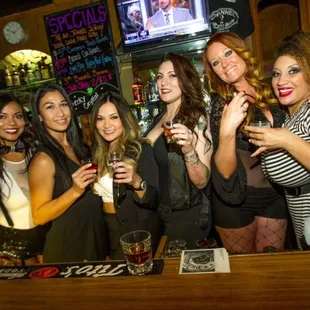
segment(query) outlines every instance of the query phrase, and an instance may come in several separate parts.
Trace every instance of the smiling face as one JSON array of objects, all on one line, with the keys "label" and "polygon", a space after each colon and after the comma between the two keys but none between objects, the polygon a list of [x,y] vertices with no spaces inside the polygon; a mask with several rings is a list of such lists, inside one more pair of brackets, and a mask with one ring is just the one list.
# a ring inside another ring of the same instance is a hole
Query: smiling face
[{"label": "smiling face", "polygon": [[171,61],[164,61],[159,67],[157,75],[157,82],[159,94],[162,101],[167,104],[181,104],[182,95],[182,91],[179,84],[179,81],[174,70],[174,69],[173,65]]},{"label": "smiling face", "polygon": [[208,62],[217,76],[223,81],[229,84],[234,84],[245,81],[244,76],[246,72],[247,67],[245,61],[232,50],[225,45],[219,42],[214,42],[208,47],[206,56]]},{"label": "smiling face", "polygon": [[116,144],[120,137],[122,136],[124,129],[123,125],[118,112],[114,104],[110,102],[106,102],[99,108],[97,118],[96,124],[96,128],[98,132],[102,137],[106,141],[112,146]]},{"label": "smiling face", "polygon": [[15,145],[20,136],[23,132],[25,127],[25,122],[23,112],[21,108],[15,101],[9,103],[4,107],[0,113],[0,139],[1,143],[7,145],[11,146]]},{"label": "smiling face", "polygon": [[293,58],[289,56],[279,56],[275,63],[273,70],[272,85],[274,92],[278,99],[281,104],[287,106],[291,115],[296,112],[305,99],[310,95],[310,84],[306,82],[304,75],[297,61]]},{"label": "smiling face", "polygon": [[52,135],[65,132],[68,128],[70,123],[71,117],[71,112],[69,104],[63,96],[59,91],[50,91],[45,94],[41,99],[39,105],[39,109],[40,119],[48,132]]},{"label": "smiling face", "polygon": [[168,12],[170,10],[171,6],[171,0],[159,0],[159,8],[166,12]]}]

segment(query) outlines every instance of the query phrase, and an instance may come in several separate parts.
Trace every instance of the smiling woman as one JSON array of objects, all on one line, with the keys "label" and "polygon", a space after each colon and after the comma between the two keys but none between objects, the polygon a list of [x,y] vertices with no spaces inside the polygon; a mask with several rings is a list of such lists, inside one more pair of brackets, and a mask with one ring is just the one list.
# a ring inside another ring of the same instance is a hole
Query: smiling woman
[{"label": "smiling woman", "polygon": [[272,85],[275,93],[280,103],[287,112],[283,128],[258,128],[248,127],[250,134],[251,142],[257,145],[262,145],[254,155],[262,154],[262,165],[265,173],[270,180],[284,187],[286,198],[296,234],[298,247],[302,249],[302,239],[306,223],[306,218],[310,217],[310,141],[310,106],[309,102],[310,94],[310,32],[303,32],[299,31],[285,38],[278,48],[277,55],[273,70]]},{"label": "smiling woman", "polygon": [[91,163],[81,166],[81,161],[89,156],[88,150],[83,143],[77,122],[72,110],[72,106],[66,93],[61,87],[55,84],[42,87],[37,90],[32,102],[33,120],[34,127],[39,136],[40,144],[39,148],[29,167],[29,178],[34,222],[38,224],[51,223],[51,228],[47,235],[43,256],[44,262],[59,262],[104,260],[107,253],[105,227],[100,199],[90,191],[89,185],[96,179],[96,169],[90,169]]},{"label": "smiling woman", "polygon": [[34,263],[38,262],[37,255],[42,252],[44,240],[44,233],[42,228],[35,225],[32,219],[27,169],[28,164],[35,148],[35,134],[30,130],[30,125],[22,106],[18,99],[8,93],[0,95],[0,188],[1,192],[0,207],[0,265],[4,264],[7,265],[21,264],[29,262]]},{"label": "smiling woman", "polygon": [[[225,248],[230,252],[262,252],[265,246],[273,246],[281,250],[284,248],[287,212],[284,198],[264,176],[259,160],[254,159],[250,156],[255,146],[249,143],[247,133],[244,129],[245,125],[253,121],[268,122],[274,127],[281,127],[283,120],[283,116],[272,93],[270,86],[265,82],[256,60],[252,55],[244,40],[232,33],[217,33],[211,37],[206,46],[204,54],[205,64],[210,92],[214,94],[212,103],[211,124],[211,131],[215,150],[211,163],[212,168],[213,200],[213,212],[215,225]],[[226,103],[229,98],[229,105]]]}]

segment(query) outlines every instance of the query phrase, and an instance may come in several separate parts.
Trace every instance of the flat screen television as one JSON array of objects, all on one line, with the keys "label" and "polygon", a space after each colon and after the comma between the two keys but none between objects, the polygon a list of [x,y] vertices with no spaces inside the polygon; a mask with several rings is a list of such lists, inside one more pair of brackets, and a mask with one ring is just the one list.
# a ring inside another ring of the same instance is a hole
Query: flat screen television
[{"label": "flat screen television", "polygon": [[162,46],[166,44],[175,43],[189,39],[197,38],[211,35],[211,24],[209,18],[209,13],[208,0],[115,0],[118,15],[117,13],[120,29],[122,34],[124,51],[128,52],[158,45]]}]

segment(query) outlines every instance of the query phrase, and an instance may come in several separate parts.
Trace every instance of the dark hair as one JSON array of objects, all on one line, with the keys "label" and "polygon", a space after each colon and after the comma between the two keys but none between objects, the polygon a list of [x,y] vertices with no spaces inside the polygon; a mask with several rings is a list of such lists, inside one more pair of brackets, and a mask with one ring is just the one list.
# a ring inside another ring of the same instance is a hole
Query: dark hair
[{"label": "dark hair", "polygon": [[128,161],[132,162],[132,164],[136,164],[141,152],[141,143],[149,140],[141,138],[141,130],[137,121],[131,111],[130,106],[124,98],[115,92],[109,91],[99,97],[96,101],[92,109],[90,118],[93,143],[93,157],[94,161],[98,162],[99,167],[98,176],[102,176],[105,170],[107,169],[106,156],[109,151],[109,142],[105,141],[96,129],[96,125],[99,109],[108,102],[112,103],[115,107],[118,113],[124,129],[122,134],[117,143],[115,150],[124,152],[125,158]]},{"label": "dark hair", "polygon": [[172,62],[175,73],[178,79],[180,88],[182,92],[181,104],[176,116],[177,119],[181,120],[183,124],[193,131],[195,127],[198,123],[200,116],[202,116],[207,119],[206,109],[205,105],[204,100],[205,91],[203,89],[199,74],[195,68],[189,60],[184,56],[172,53],[168,53],[161,59],[160,65],[164,62],[168,61]]},{"label": "dark hair", "polygon": [[[36,136],[33,131],[31,127],[31,125],[28,119],[26,111],[23,106],[19,99],[9,92],[5,92],[7,93],[0,94],[0,113],[2,113],[3,109],[9,104],[12,102],[16,103],[20,108],[23,114],[24,122],[25,120],[25,125],[24,130],[20,136],[19,139],[25,146],[25,156],[26,164],[27,166],[29,162],[32,155],[35,151],[36,145],[37,145]],[[4,176],[5,172],[2,158],[0,155],[0,179],[4,181],[5,182]],[[10,188],[8,184],[6,185]],[[2,194],[2,189],[1,191],[1,196]]]},{"label": "dark hair", "polygon": [[310,31],[302,31],[300,30],[284,38],[277,49],[277,57],[284,56],[289,56],[295,59],[298,63],[301,68],[305,78],[305,81],[310,85]]},{"label": "dark hair", "polygon": [[51,84],[44,86],[40,87],[35,93],[32,99],[32,105],[33,125],[36,132],[37,132],[39,141],[47,148],[48,148],[53,155],[55,160],[55,164],[64,174],[64,180],[67,189],[72,185],[71,173],[70,175],[67,164],[67,156],[61,144],[53,137],[49,133],[46,128],[43,124],[40,119],[40,111],[39,109],[41,100],[43,96],[50,92],[58,92],[62,95],[69,105],[69,107],[71,114],[71,120],[66,132],[67,140],[72,148],[74,153],[79,161],[84,158],[89,157],[89,152],[87,148],[82,139],[82,135],[75,115],[73,109],[72,104],[67,94],[63,88],[56,84]]},{"label": "dark hair", "polygon": [[[230,32],[215,33],[207,43],[204,52],[204,60],[206,73],[208,80],[208,87],[210,92],[217,93],[223,98],[226,99],[231,96],[235,90],[233,85],[231,85],[221,80],[214,71],[212,67],[209,63],[207,57],[208,48],[214,43],[221,43],[235,52],[239,57],[243,59],[246,65],[247,69],[245,76],[245,80],[255,89],[255,104],[262,109],[269,109],[269,104],[277,104],[277,101],[274,96],[269,83],[264,80],[264,76],[260,66],[245,42],[242,38],[235,34]],[[252,106],[250,105],[246,119],[244,123],[247,124],[252,120],[254,112]]]}]

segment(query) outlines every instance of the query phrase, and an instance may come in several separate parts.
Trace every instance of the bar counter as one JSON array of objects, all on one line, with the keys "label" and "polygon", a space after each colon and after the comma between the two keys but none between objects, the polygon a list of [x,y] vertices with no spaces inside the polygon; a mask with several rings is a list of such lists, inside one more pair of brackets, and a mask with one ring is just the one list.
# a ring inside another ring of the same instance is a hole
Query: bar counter
[{"label": "bar counter", "polygon": [[310,309],[310,252],[292,252],[230,256],[231,274],[178,275],[180,259],[166,259],[162,275],[91,278],[28,280],[0,280],[0,305],[1,310],[20,309],[42,310],[57,309],[127,309],[134,310],[139,309],[174,310],[211,309],[238,309],[242,310],[259,309],[300,309]]}]

